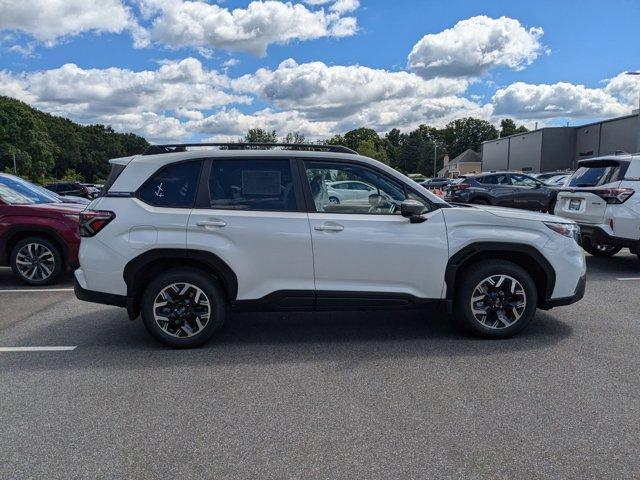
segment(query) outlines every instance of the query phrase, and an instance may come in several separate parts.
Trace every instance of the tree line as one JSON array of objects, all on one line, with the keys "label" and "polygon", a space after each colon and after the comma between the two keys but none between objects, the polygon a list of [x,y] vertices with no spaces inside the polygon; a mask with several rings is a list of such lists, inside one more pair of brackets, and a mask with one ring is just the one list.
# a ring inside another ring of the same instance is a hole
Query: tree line
[{"label": "tree line", "polygon": [[[479,152],[482,142],[529,131],[523,126],[517,126],[512,119],[502,119],[499,129],[489,122],[471,117],[467,117],[451,121],[441,129],[422,124],[416,129],[409,132],[402,132],[396,127],[381,137],[375,130],[363,127],[352,130],[342,135],[336,135],[328,139],[317,141],[321,144],[345,146],[363,155],[379,160],[404,173],[419,173],[430,176],[436,171],[443,167],[443,155],[448,155],[452,159],[469,149]],[[280,141],[284,143],[306,143],[304,135],[297,133],[290,133],[279,139],[276,131],[253,128],[240,141],[251,143],[274,143]]]},{"label": "tree line", "polygon": [[[0,96],[0,171],[14,172],[14,158],[18,174],[29,179],[58,178],[81,179],[93,182],[103,180],[109,173],[108,159],[142,153],[149,144],[143,137],[130,133],[117,133],[108,125],[80,125],[70,120],[45,113],[13,98]],[[381,137],[374,129],[362,127],[314,143],[333,145],[343,145],[365,155],[381,161],[405,173],[419,173],[431,175],[443,166],[443,157],[446,153],[453,159],[467,149],[480,151],[481,142],[528,131],[524,126],[517,126],[512,119],[503,119],[499,129],[488,121],[470,117],[455,120],[440,128],[423,125],[409,132],[402,132],[396,127]],[[309,143],[301,133],[293,132],[279,138],[276,131],[258,128],[252,128],[239,141],[253,143]]]},{"label": "tree line", "polygon": [[131,133],[117,133],[110,126],[100,125],[80,125],[64,118],[48,114],[31,107],[25,103],[9,97],[0,96],[0,171],[13,172],[15,163],[19,175],[34,181],[53,178],[79,179],[94,182],[104,180],[110,171],[108,159],[141,153],[150,144],[143,138]]}]

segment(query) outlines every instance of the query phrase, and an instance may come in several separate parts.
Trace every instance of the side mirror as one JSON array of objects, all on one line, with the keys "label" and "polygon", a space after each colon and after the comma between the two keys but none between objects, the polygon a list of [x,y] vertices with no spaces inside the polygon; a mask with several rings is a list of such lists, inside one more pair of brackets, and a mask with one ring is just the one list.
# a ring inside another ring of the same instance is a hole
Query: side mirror
[{"label": "side mirror", "polygon": [[427,220],[421,216],[425,208],[423,204],[417,200],[407,199],[402,202],[400,207],[401,215],[404,217],[409,219],[411,223],[421,223]]},{"label": "side mirror", "polygon": [[542,188],[543,184],[542,186],[542,183],[539,183],[537,181],[534,187],[535,189],[539,189]]}]

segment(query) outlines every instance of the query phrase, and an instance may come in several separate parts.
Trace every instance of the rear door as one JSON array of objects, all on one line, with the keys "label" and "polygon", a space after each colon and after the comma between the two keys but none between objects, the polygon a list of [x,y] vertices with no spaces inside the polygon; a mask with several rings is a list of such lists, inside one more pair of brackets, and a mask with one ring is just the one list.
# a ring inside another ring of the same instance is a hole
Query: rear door
[{"label": "rear door", "polygon": [[508,175],[504,173],[478,177],[475,180],[481,184],[489,193],[493,205],[505,207],[513,207],[513,203],[514,189],[513,189]]},{"label": "rear door", "polygon": [[581,223],[590,224],[601,224],[606,223],[606,216],[607,204],[605,200],[594,192],[600,189],[615,188],[620,186],[621,181],[624,177],[628,167],[628,162],[621,160],[601,159],[603,160],[589,160],[580,162],[579,167],[569,180],[566,185],[558,194],[554,213],[560,216],[571,219]]},{"label": "rear door", "polygon": [[227,264],[236,274],[238,282],[237,300],[257,300],[275,292],[283,296],[284,301],[295,302],[295,306],[314,308],[314,288],[313,259],[308,215],[305,210],[299,179],[294,173],[292,160],[281,157],[232,158],[214,158],[206,162],[200,189],[198,201],[189,218],[187,232],[187,248],[212,252]]}]

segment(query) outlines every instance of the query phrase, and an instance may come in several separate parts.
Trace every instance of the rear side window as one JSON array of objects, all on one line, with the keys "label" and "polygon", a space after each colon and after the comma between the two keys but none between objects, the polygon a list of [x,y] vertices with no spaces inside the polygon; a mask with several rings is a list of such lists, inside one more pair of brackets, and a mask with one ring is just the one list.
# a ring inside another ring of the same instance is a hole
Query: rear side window
[{"label": "rear side window", "polygon": [[291,167],[289,159],[250,160],[219,160],[213,159],[209,182],[210,202],[211,208],[220,209],[269,211],[297,211],[297,201],[294,189]]},{"label": "rear side window", "polygon": [[628,163],[618,163],[614,164],[607,162],[600,165],[594,164],[586,166],[582,166],[576,170],[570,179],[567,186],[572,187],[595,187],[622,180],[624,177],[628,167]]},{"label": "rear side window", "polygon": [[195,200],[197,191],[198,181],[201,165],[201,161],[192,161],[168,165],[157,172],[139,189],[137,197],[145,202],[155,206],[166,207],[193,207]]}]

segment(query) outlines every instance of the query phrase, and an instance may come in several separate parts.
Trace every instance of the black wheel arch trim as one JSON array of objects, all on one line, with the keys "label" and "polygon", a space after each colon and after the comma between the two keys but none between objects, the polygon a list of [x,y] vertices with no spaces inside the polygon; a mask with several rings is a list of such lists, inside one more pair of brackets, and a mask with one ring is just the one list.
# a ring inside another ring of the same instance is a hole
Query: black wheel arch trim
[{"label": "black wheel arch trim", "polygon": [[237,298],[238,284],[237,276],[227,263],[214,253],[200,250],[195,250],[165,248],[146,251],[128,262],[124,269],[123,277],[127,287],[127,309],[131,318],[136,318],[139,313],[139,295],[142,290],[136,281],[136,277],[145,267],[154,262],[164,260],[168,261],[183,260],[193,260],[212,270],[222,283],[229,302],[233,302]]},{"label": "black wheel arch trim", "polygon": [[554,269],[548,261],[535,247],[523,244],[507,242],[476,242],[466,246],[452,256],[449,260],[445,271],[446,295],[447,310],[451,313],[453,306],[456,276],[459,270],[470,262],[475,260],[477,256],[487,252],[497,252],[501,251],[514,252],[525,254],[535,261],[537,266],[542,269],[546,277],[546,292],[538,292],[539,298],[539,305],[546,305],[549,301],[555,286],[556,274]]}]

